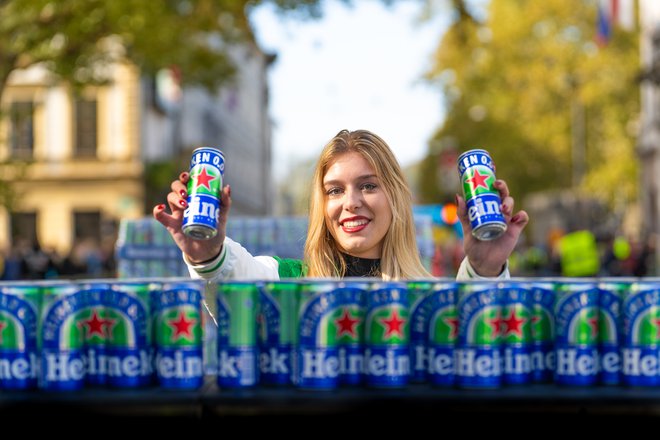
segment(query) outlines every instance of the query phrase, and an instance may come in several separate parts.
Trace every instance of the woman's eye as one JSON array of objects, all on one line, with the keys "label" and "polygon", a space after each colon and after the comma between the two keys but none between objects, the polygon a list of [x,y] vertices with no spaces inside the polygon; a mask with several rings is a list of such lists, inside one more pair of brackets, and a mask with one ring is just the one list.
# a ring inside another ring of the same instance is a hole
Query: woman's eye
[{"label": "woman's eye", "polygon": [[331,188],[326,191],[326,194],[330,196],[341,194],[341,189],[336,187],[332,188]]},{"label": "woman's eye", "polygon": [[377,185],[372,183],[366,183],[362,185],[362,189],[368,191],[372,191],[376,189],[377,187]]}]

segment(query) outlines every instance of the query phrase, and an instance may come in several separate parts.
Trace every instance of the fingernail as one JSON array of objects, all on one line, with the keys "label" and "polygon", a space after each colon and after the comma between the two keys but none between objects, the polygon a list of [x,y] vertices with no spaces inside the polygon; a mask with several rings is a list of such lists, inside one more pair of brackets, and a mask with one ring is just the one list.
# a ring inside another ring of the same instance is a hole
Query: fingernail
[{"label": "fingernail", "polygon": [[159,211],[165,209],[165,205],[163,204],[159,204],[157,207],[157,208]]},{"label": "fingernail", "polygon": [[459,198],[458,194],[455,194],[455,204],[458,205]]},{"label": "fingernail", "polygon": [[180,200],[179,203],[182,207],[186,207],[187,206],[187,202],[184,200]]},{"label": "fingernail", "polygon": [[231,197],[231,187],[232,186],[228,185],[227,184],[228,192],[229,197]]},{"label": "fingernail", "polygon": [[181,173],[180,178],[181,180],[185,180],[188,176],[188,173],[187,172],[182,172],[184,173]]},{"label": "fingernail", "polygon": [[514,223],[518,221],[520,217],[518,214],[516,215],[515,215],[511,218],[511,222]]},{"label": "fingernail", "polygon": [[185,197],[184,198],[186,197],[186,192],[185,190],[181,190],[180,193],[181,197]]}]

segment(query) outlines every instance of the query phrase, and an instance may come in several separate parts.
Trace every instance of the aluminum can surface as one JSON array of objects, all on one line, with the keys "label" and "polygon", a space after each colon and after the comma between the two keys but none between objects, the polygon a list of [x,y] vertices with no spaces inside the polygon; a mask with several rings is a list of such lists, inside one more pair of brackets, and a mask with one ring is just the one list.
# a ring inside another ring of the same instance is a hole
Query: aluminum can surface
[{"label": "aluminum can surface", "polygon": [[150,301],[151,291],[159,288],[159,284],[151,281],[134,279],[113,282],[109,291],[104,292],[103,305],[105,309],[105,332],[106,340],[105,349],[108,367],[107,384],[114,388],[136,388],[151,385],[154,379],[153,364],[153,352]]},{"label": "aluminum can surface", "polygon": [[403,282],[377,282],[373,284],[367,298],[367,303],[365,321],[365,341],[366,381],[368,386],[382,388],[402,387],[408,384],[410,378],[409,317],[409,301],[407,284]]},{"label": "aluminum can surface", "polygon": [[555,361],[555,327],[554,322],[555,290],[555,279],[548,278],[532,280],[531,284],[532,316],[532,378],[534,383],[548,383],[554,381]]},{"label": "aluminum can surface", "polygon": [[494,240],[503,234],[508,227],[501,211],[501,199],[499,193],[493,186],[496,179],[494,164],[488,152],[482,149],[474,149],[462,153],[458,159],[458,168],[461,184],[465,198],[468,216],[472,227],[472,235],[479,240]]},{"label": "aluminum can surface", "polygon": [[623,301],[622,315],[623,321],[623,346],[621,351],[622,361],[622,383],[629,386],[660,386],[660,279],[648,278],[634,282],[629,293]]},{"label": "aluminum can surface", "polygon": [[364,368],[365,356],[365,343],[364,326],[367,296],[371,287],[371,282],[364,278],[344,278],[338,285],[339,310],[335,314],[334,321],[338,345],[339,367],[339,385],[355,386],[364,383],[366,377]]},{"label": "aluminum can surface", "polygon": [[411,371],[410,381],[413,383],[426,383],[428,366],[428,359],[427,348],[429,332],[429,312],[426,301],[435,283],[431,280],[420,279],[407,281],[408,299],[409,297],[410,336],[409,343],[410,349]]},{"label": "aluminum can surface", "polygon": [[204,376],[203,365],[203,353],[201,311],[203,284],[198,281],[165,282],[160,288],[151,291],[152,324],[154,329],[156,378],[159,386],[172,389],[195,389],[202,385]]},{"label": "aluminum can surface", "polygon": [[267,385],[289,385],[293,383],[292,378],[293,369],[292,362],[292,351],[294,347],[298,294],[300,283],[296,280],[278,280],[265,282],[260,285],[260,291],[257,323],[258,328],[260,383]]},{"label": "aluminum can surface", "polygon": [[[426,317],[427,335],[428,335],[426,356],[427,360],[427,378],[431,384],[439,386],[453,386],[455,381],[454,366],[454,352],[458,334],[458,318],[456,304],[458,289],[458,282],[447,280],[434,283],[429,294],[421,306]],[[417,331],[417,322],[411,321],[411,339],[413,333]]]},{"label": "aluminum can surface", "polygon": [[555,342],[556,356],[555,383],[559,385],[570,385],[575,386],[596,385],[598,375],[598,323],[599,319],[598,298],[598,288],[596,280],[585,278],[563,278],[556,283],[555,288],[556,297],[555,312],[556,338]]},{"label": "aluminum can surface", "polygon": [[217,311],[218,333],[217,342],[218,364],[217,385],[222,388],[245,388],[257,385],[259,378],[257,363],[258,356],[257,335],[257,310],[259,299],[259,287],[252,281],[226,281],[218,284],[217,300]]},{"label": "aluminum can surface", "polygon": [[456,385],[461,388],[498,388],[502,382],[501,326],[502,321],[501,310],[501,296],[496,282],[486,281],[467,281],[459,283],[457,303],[458,323],[459,327],[454,359],[455,363],[455,376]]},{"label": "aluminum can surface", "polygon": [[623,340],[622,333],[622,309],[624,300],[629,294],[635,278],[609,277],[599,279],[598,287],[599,293],[599,383],[606,385],[618,385],[621,381],[621,349]]},{"label": "aluminum can surface", "polygon": [[36,389],[38,382],[38,334],[41,297],[41,290],[38,284],[30,282],[11,282],[0,286],[0,390],[21,390]]},{"label": "aluminum can surface", "polygon": [[502,300],[502,317],[501,328],[503,348],[503,383],[510,385],[524,385],[532,382],[532,363],[531,359],[532,349],[532,322],[533,310],[530,284],[524,279],[511,279],[499,282],[498,286]]},{"label": "aluminum can surface", "polygon": [[185,209],[182,228],[185,234],[195,239],[204,240],[214,237],[217,233],[217,224],[220,207],[220,194],[223,184],[225,161],[223,153],[215,148],[204,147],[193,150],[190,166],[190,178],[187,185],[187,199],[188,207]]},{"label": "aluminum can surface", "polygon": [[302,283],[298,293],[299,298],[297,307],[296,335],[293,365],[294,365],[294,385],[300,389],[321,390],[329,390],[336,389],[339,385],[340,368],[338,331],[336,320],[342,309],[342,295],[337,295],[340,281],[328,279],[306,279]]},{"label": "aluminum can surface", "polygon": [[55,391],[66,391],[82,389],[85,383],[86,370],[85,361],[86,356],[82,332],[84,331],[78,324],[78,315],[85,307],[85,298],[78,294],[78,285],[73,282],[49,282],[42,284],[43,290],[40,333],[41,355],[41,367],[39,373],[39,387],[44,390]]}]

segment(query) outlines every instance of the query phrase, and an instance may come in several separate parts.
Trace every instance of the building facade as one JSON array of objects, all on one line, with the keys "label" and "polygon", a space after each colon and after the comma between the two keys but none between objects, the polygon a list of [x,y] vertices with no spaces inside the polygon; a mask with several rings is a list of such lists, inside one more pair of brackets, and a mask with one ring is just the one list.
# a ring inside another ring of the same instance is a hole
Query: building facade
[{"label": "building facade", "polygon": [[271,122],[268,112],[267,68],[273,58],[253,46],[235,48],[233,53],[238,69],[235,82],[215,93],[195,88],[180,89],[171,71],[166,71],[156,79],[143,77],[135,66],[128,64],[114,65],[109,85],[86,88],[78,93],[58,82],[41,66],[14,72],[3,96],[2,107],[4,116],[0,123],[0,179],[9,182],[16,201],[10,209],[0,208],[0,251],[21,245],[33,246],[36,242],[43,248],[67,255],[78,242],[87,240],[99,246],[114,246],[118,221],[150,215],[151,209],[145,205],[145,170],[148,164],[188,155],[198,146],[218,146],[225,153],[227,165],[225,181],[232,185],[233,213],[254,215],[270,215],[272,208],[270,161],[271,157]]}]

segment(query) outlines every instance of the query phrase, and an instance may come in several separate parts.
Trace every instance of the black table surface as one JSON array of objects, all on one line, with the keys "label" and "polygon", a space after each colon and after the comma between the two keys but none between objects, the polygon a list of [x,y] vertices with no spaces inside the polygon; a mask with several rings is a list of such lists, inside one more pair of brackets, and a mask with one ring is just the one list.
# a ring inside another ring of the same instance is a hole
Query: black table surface
[{"label": "black table surface", "polygon": [[258,387],[250,389],[219,389],[213,377],[209,377],[202,388],[195,390],[169,390],[156,387],[124,390],[118,389],[88,388],[71,392],[19,391],[0,391],[0,418],[50,418],[62,420],[83,418],[90,421],[116,419],[178,422],[183,421],[232,421],[262,418],[279,420],[296,419],[301,416],[316,417],[356,416],[362,418],[402,418],[413,415],[419,422],[426,420],[431,423],[441,416],[446,418],[505,417],[523,415],[527,418],[588,416],[611,420],[621,417],[630,417],[660,420],[660,388],[629,388],[621,386],[561,387],[554,385],[533,385],[483,390],[433,387],[427,384],[412,384],[400,389],[376,389],[349,387],[328,391],[302,390],[290,387]]}]

